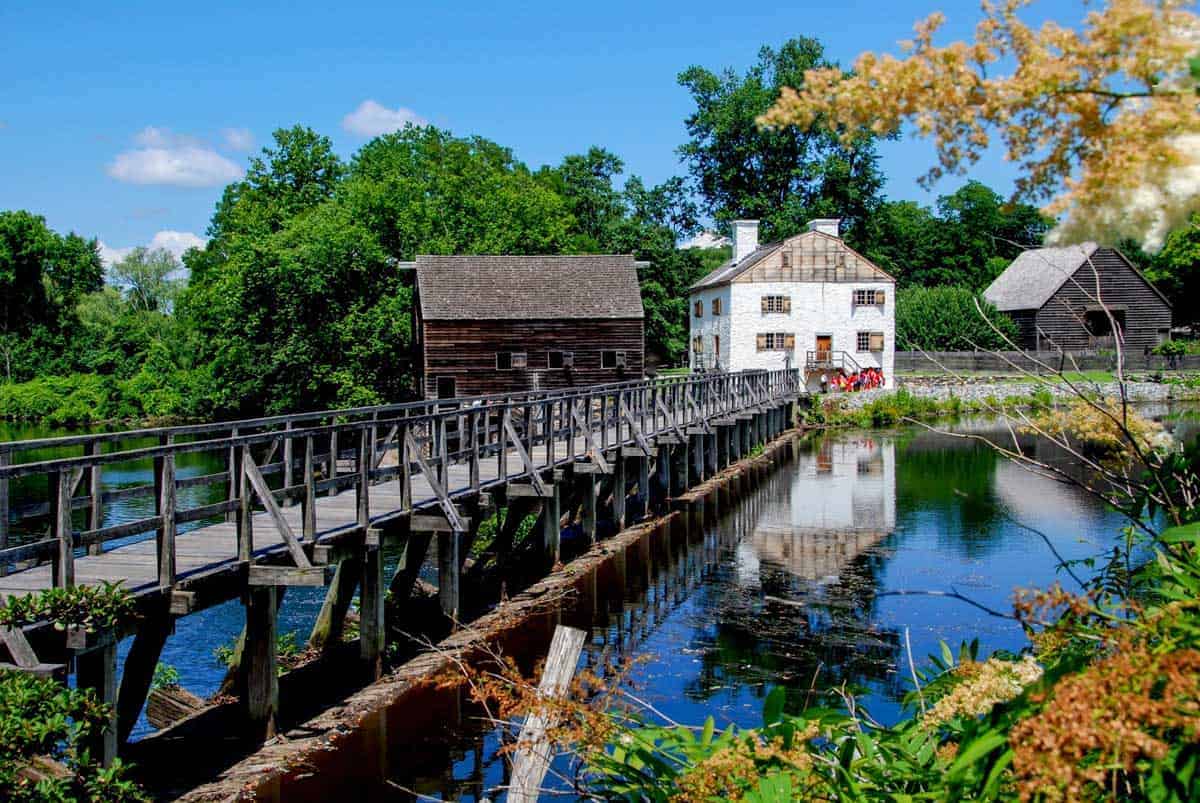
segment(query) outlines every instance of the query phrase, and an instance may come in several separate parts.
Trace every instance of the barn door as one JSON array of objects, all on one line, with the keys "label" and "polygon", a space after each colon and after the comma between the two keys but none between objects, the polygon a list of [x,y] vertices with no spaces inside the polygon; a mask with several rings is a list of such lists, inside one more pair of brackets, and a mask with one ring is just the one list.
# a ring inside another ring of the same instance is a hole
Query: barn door
[{"label": "barn door", "polygon": [[828,335],[817,335],[815,344],[816,358],[817,362],[822,363],[830,362],[832,349],[832,336]]}]

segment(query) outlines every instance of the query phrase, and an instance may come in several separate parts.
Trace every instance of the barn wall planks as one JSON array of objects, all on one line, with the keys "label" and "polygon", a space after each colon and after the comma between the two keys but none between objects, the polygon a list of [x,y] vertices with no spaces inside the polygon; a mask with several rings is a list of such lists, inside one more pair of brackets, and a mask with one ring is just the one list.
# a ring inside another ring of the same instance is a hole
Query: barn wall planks
[{"label": "barn wall planks", "polygon": [[[626,381],[641,378],[644,367],[644,346],[643,323],[640,319],[580,320],[511,320],[418,321],[422,353],[418,361],[423,371],[421,385],[427,398],[436,398],[438,377],[454,378],[456,395],[514,393]],[[503,351],[527,353],[526,369],[499,370],[496,366],[496,354]],[[602,367],[602,351],[625,351],[627,368],[622,370]],[[573,369],[549,368],[549,351],[573,352]]]},{"label": "barn wall planks", "polygon": [[[1083,323],[1087,311],[1097,308],[1097,272],[1099,276],[1099,299],[1112,310],[1123,310],[1125,317],[1125,344],[1127,353],[1140,353],[1164,340],[1172,324],[1171,308],[1146,280],[1133,269],[1118,252],[1110,248],[1099,248],[1092,256],[1090,265],[1086,263],[1037,311],[1036,324],[1041,336],[1040,348],[1073,350],[1093,348],[1097,345]],[[1038,348],[1039,343],[1027,341],[1022,344],[1025,348]]]}]

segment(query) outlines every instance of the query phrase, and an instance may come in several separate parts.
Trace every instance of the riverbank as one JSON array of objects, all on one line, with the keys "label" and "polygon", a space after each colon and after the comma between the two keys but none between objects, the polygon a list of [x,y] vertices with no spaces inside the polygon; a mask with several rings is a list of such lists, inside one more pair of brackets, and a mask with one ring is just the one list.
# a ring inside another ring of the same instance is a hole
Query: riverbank
[{"label": "riverbank", "polygon": [[1075,397],[1078,389],[1089,395],[1102,398],[1121,398],[1123,389],[1125,398],[1134,403],[1157,403],[1200,400],[1200,387],[1191,387],[1186,383],[1144,381],[1100,382],[1083,379],[1071,381],[1074,389],[1064,381],[1018,381],[1005,377],[975,377],[965,381],[947,376],[901,377],[895,390],[872,390],[850,393],[837,393],[814,397],[809,407],[801,412],[803,422],[813,426],[880,427],[893,426],[904,420],[928,421],[951,418],[966,414],[995,413],[1007,410],[1044,410],[1058,401]]}]

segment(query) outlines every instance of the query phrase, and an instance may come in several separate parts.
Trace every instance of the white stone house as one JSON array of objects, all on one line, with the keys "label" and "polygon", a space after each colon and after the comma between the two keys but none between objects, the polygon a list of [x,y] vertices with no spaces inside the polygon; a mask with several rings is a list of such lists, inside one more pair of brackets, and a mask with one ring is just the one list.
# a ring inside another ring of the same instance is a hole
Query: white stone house
[{"label": "white stone house", "polygon": [[810,222],[806,232],[775,243],[758,245],[758,221],[748,220],[734,221],[733,258],[692,286],[689,291],[690,366],[693,371],[798,368],[804,371],[809,390],[820,390],[822,376],[832,385],[837,374],[851,375],[872,367],[883,373],[885,387],[894,388],[895,314],[895,280],[843,242],[839,235],[839,219],[821,219]]}]

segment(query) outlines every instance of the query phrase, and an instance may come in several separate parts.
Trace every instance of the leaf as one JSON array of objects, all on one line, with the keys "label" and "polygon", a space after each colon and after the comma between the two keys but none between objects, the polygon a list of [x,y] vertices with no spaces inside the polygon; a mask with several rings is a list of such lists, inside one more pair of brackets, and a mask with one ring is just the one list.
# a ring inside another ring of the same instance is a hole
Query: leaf
[{"label": "leaf", "polygon": [[1169,544],[1186,543],[1193,543],[1200,542],[1200,522],[1194,522],[1189,524],[1168,528],[1161,534],[1160,539],[1163,543]]},{"label": "leaf", "polygon": [[980,759],[984,756],[1001,746],[1007,744],[1007,738],[1004,734],[994,731],[988,731],[962,748],[947,773],[948,780],[956,780]]},{"label": "leaf", "polygon": [[939,644],[942,658],[947,667],[954,666],[955,662],[953,654],[947,643],[943,640],[939,640]]},{"label": "leaf", "polygon": [[777,686],[768,694],[763,706],[763,719],[764,727],[769,727],[781,721],[786,699],[786,690],[781,686]]},{"label": "leaf", "polygon": [[700,740],[700,744],[707,746],[711,744],[715,728],[715,720],[713,716],[709,716],[706,720],[703,729]]}]

